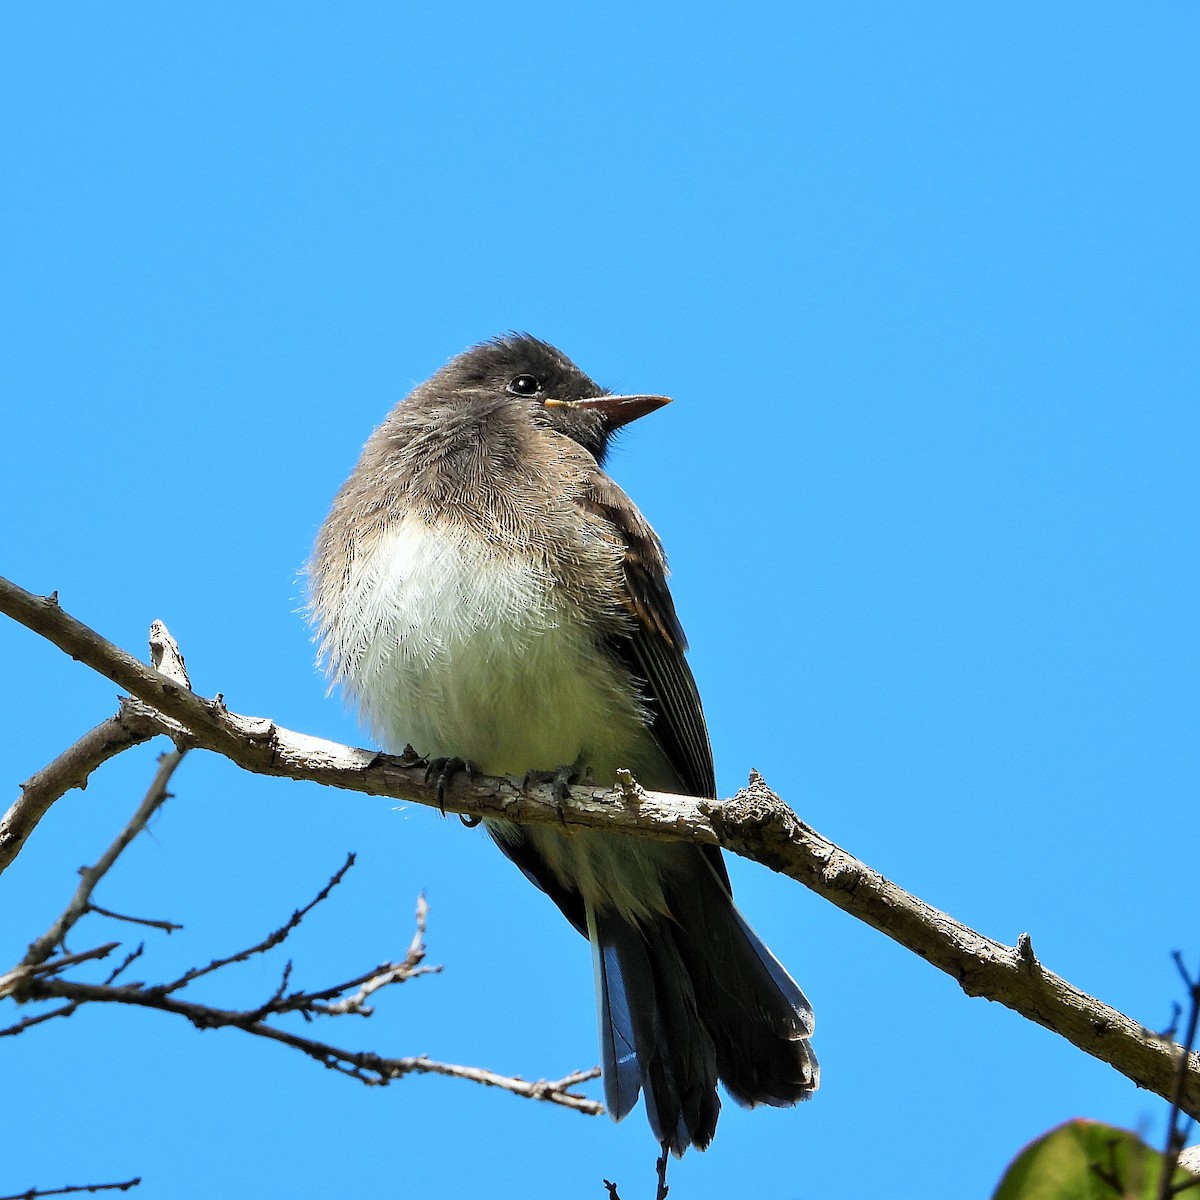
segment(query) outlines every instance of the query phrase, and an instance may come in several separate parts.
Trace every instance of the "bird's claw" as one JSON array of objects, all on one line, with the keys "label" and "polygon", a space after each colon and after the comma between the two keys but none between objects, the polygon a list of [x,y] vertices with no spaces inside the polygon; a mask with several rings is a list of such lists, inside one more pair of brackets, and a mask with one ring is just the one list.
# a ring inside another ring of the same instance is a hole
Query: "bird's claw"
[{"label": "bird's claw", "polygon": [[[459,757],[436,757],[428,760],[425,773],[426,785],[436,781],[438,805],[443,817],[445,813],[445,791],[447,784],[456,773],[465,772],[471,778],[474,774],[473,766]],[[478,825],[478,819],[474,819],[474,823]]]},{"label": "bird's claw", "polygon": [[556,806],[561,823],[566,826],[564,806],[570,799],[570,787],[581,780],[583,773],[577,766],[562,766],[552,770],[529,770],[524,776],[522,786],[526,788],[533,784],[551,784],[552,798]]}]

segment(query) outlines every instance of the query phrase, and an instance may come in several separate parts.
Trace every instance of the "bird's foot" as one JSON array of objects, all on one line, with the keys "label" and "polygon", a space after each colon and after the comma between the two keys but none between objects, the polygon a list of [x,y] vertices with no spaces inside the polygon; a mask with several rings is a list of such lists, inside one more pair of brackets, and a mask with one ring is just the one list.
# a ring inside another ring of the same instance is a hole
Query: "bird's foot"
[{"label": "bird's foot", "polygon": [[576,766],[562,766],[552,770],[529,770],[523,778],[522,787],[540,783],[551,785],[552,798],[556,806],[561,823],[566,826],[565,815],[563,811],[564,806],[570,799],[570,787],[583,779],[584,773]]},{"label": "bird's foot", "polygon": [[[445,790],[448,783],[456,773],[464,772],[472,779],[475,772],[471,764],[458,757],[438,757],[427,760],[425,775],[425,784],[436,782],[438,804],[443,817],[445,813]],[[467,821],[478,824],[479,818],[467,818]]]}]

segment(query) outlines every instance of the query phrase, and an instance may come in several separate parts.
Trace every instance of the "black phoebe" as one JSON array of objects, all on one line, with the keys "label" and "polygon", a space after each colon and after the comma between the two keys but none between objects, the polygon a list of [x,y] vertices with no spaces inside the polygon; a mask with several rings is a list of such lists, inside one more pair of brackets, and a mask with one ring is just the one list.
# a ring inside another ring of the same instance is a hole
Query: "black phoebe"
[{"label": "black phoebe", "polygon": [[[372,435],[320,532],[310,569],[312,609],[324,665],[356,698],[362,717],[383,744],[398,752],[408,745],[429,759],[459,759],[485,774],[588,773],[599,784],[613,784],[622,767],[651,789],[715,798],[714,767],[700,700],[684,654],[686,644],[666,582],[666,561],[657,536],[622,490],[600,470],[611,434],[623,425],[668,403],[666,397],[608,395],[552,345],[515,334],[467,350],[411,393]],[[653,1134],[676,1154],[711,1143],[719,1113],[718,1080],[741,1105],[790,1105],[809,1097],[818,1085],[818,1064],[809,1044],[814,1018],[804,994],[735,908],[724,863],[717,848],[657,842],[617,833],[487,821],[496,843],[592,943],[607,1106],[614,1121],[628,1114],[643,1089]]]}]

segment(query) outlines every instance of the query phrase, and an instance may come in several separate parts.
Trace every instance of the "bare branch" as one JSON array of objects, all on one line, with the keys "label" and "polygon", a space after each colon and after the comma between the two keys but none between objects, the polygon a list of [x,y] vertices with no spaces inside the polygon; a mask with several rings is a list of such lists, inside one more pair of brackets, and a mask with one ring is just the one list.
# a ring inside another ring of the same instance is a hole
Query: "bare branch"
[{"label": "bare branch", "polygon": [[[801,822],[754,772],[749,785],[730,801],[711,807],[712,825],[722,844],[800,882],[854,916],[896,940],[954,978],[968,995],[994,1000],[1067,1039],[1078,1048],[1116,1068],[1140,1086],[1169,1098],[1179,1066],[1179,1047],[1047,970],[1037,959],[1027,934],[1021,948],[1007,946],[976,932],[900,888]],[[1190,1113],[1200,1112],[1200,1055],[1188,1054],[1182,1108]]]},{"label": "bare branch", "polygon": [[[356,979],[321,992],[309,993],[308,1005],[313,1012],[332,1016],[350,1014],[370,1016],[374,1010],[365,1003],[369,996],[384,987],[422,975],[440,973],[441,966],[418,966],[406,961],[399,964],[384,964]],[[323,1003],[324,999],[344,994],[353,987],[358,987],[358,991],[353,995],[332,1003]]]},{"label": "bare branch", "polygon": [[72,788],[85,789],[90,776],[100,765],[125,750],[145,742],[164,731],[161,719],[141,705],[122,703],[120,711],[91,730],[49,764],[21,785],[21,794],[0,820],[0,873],[13,861],[34,829],[55,801]]},{"label": "bare branch", "polygon": [[196,979],[235,963],[245,961],[254,956],[270,950],[284,941],[310,911],[327,898],[331,892],[342,880],[356,860],[356,854],[350,853],[341,867],[337,870],[314,899],[302,908],[295,911],[284,925],[269,934],[255,945],[224,958],[214,960],[202,968],[193,968],[172,982],[158,989],[165,993],[173,992],[188,985]]},{"label": "bare branch", "polygon": [[56,958],[38,963],[21,965],[25,973],[31,978],[48,978],[83,962],[106,957],[120,945],[116,942],[111,942],[85,951],[74,953],[65,953]]},{"label": "bare branch", "polygon": [[167,785],[174,771],[182,760],[185,751],[176,750],[160,756],[158,770],[143,800],[133,816],[94,867],[80,869],[81,882],[67,907],[46,933],[31,945],[21,965],[25,967],[35,966],[48,958],[73,926],[87,911],[94,888],[124,850],[144,828],[154,813],[168,799]]},{"label": "bare branch", "polygon": [[141,1184],[141,1177],[136,1177],[127,1181],[116,1183],[111,1183],[67,1186],[51,1189],[32,1188],[22,1193],[1,1197],[0,1200],[35,1200],[39,1197],[54,1196],[78,1193],[93,1193],[107,1190],[126,1191]]},{"label": "bare branch", "polygon": [[[54,802],[72,788],[85,789],[91,774],[107,760],[162,733],[174,734],[181,728],[175,723],[166,723],[157,711],[122,697],[118,713],[91,730],[49,764],[21,785],[21,794],[0,821],[0,874],[4,871],[21,850],[27,838]],[[152,666],[183,686],[191,689],[183,657],[175,640],[160,620],[151,624],[149,640]]]},{"label": "bare branch", "polygon": [[62,955],[54,959],[35,964],[21,964],[0,977],[0,999],[13,995],[20,1001],[25,1000],[25,987],[31,980],[47,978],[85,961],[103,958],[119,947],[119,943],[113,942],[82,952]]},{"label": "bare branch", "polygon": [[0,1028],[0,1037],[16,1036],[37,1025],[56,1018],[71,1016],[80,1006],[80,1002],[72,1002],[34,1016],[24,1018],[8,1027]]},{"label": "bare branch", "polygon": [[1172,1185],[1190,1130],[1191,1120],[1181,1121],[1182,1096],[1186,1083],[1187,1060],[1195,1043],[1200,1022],[1200,978],[1193,979],[1186,967],[1181,953],[1176,951],[1173,957],[1189,997],[1189,1012],[1186,1032],[1183,1043],[1178,1049],[1178,1066],[1171,1098],[1171,1105],[1168,1120],[1163,1170],[1160,1177],[1158,1194],[1159,1200],[1166,1200],[1180,1189]]},{"label": "bare branch", "polygon": [[497,1087],[528,1099],[554,1103],[592,1116],[603,1112],[601,1103],[569,1090],[579,1083],[598,1076],[599,1068],[575,1073],[557,1082],[529,1081],[513,1076],[506,1076],[480,1068],[439,1062],[422,1055],[390,1059],[370,1051],[351,1051],[271,1026],[256,1018],[258,1010],[247,1012],[221,1009],[182,1000],[157,988],[136,984],[116,987],[57,979],[30,982],[27,990],[30,999],[65,999],[75,1003],[120,1003],[180,1015],[200,1029],[232,1028],[294,1048],[330,1068],[369,1085],[383,1086],[409,1074],[437,1074]]},{"label": "bare branch", "polygon": [[118,946],[115,942],[89,951],[49,959],[49,954],[81,916],[94,909],[88,898],[92,888],[166,797],[165,784],[183,752],[164,755],[156,779],[139,809],[96,867],[82,871],[84,879],[65,912],[15,969],[0,979],[0,997],[10,995],[22,1002],[64,999],[66,1004],[0,1031],[0,1036],[13,1036],[52,1018],[70,1016],[84,1003],[119,1003],[180,1015],[201,1029],[229,1027],[292,1047],[328,1067],[370,1085],[382,1086],[410,1074],[440,1074],[500,1088],[529,1099],[545,1101],[593,1115],[603,1111],[601,1104],[571,1090],[577,1084],[598,1075],[598,1070],[575,1073],[555,1083],[523,1080],[479,1068],[439,1062],[423,1056],[390,1058],[368,1051],[349,1051],[266,1024],[266,1019],[294,1012],[303,1016],[372,1015],[366,999],[379,989],[441,968],[423,966],[428,906],[423,896],[417,898],[415,931],[403,962],[383,964],[331,988],[286,994],[292,967],[288,962],[279,985],[265,1003],[249,1010],[229,1010],[179,999],[176,994],[195,980],[268,951],[282,943],[317,905],[326,899],[356,861],[351,853],[311,902],[293,912],[284,924],[254,945],[191,970],[168,984],[114,984],[117,977],[143,952],[140,945],[100,984],[58,978],[62,971],[81,962],[105,956]]},{"label": "bare branch", "polygon": [[[669,1157],[669,1148],[664,1144],[661,1153],[655,1162],[656,1200],[666,1200],[670,1190],[666,1180]],[[608,1194],[608,1200],[621,1200],[617,1184],[607,1179],[602,1180]]]},{"label": "bare branch", "polygon": [[423,1055],[405,1060],[390,1060],[396,1064],[405,1063],[408,1071],[436,1074],[473,1081],[487,1086],[500,1088],[530,1099],[554,1103],[590,1115],[600,1115],[605,1110],[599,1102],[576,1094],[569,1090],[579,1084],[599,1077],[601,1073],[599,1066],[573,1073],[558,1081],[526,1081],[519,1077],[504,1076],[478,1068],[436,1062]]},{"label": "bare branch", "polygon": [[185,926],[167,920],[143,918],[118,913],[89,902],[86,913],[94,913],[118,921],[140,925],[161,930],[169,934],[175,931],[181,931]]},{"label": "bare branch", "polygon": [[145,943],[141,943],[132,951],[126,954],[125,958],[114,968],[103,982],[106,984],[111,984],[136,960],[141,957],[144,952],[145,947]]},{"label": "bare branch", "polygon": [[[348,1013],[369,1016],[374,1012],[365,1002],[370,995],[384,987],[423,974],[441,972],[441,966],[421,966],[426,953],[424,943],[428,913],[428,905],[423,894],[418,896],[416,910],[416,929],[403,962],[399,964],[383,964],[367,975],[322,994],[312,993],[313,1009],[328,1015],[340,1015]],[[319,1004],[315,1001],[342,994],[356,986],[360,988],[354,995],[332,1004]]]},{"label": "bare branch", "polygon": [[[188,684],[175,674],[154,670],[60,609],[56,594],[46,597],[35,596],[6,579],[0,578],[0,610],[53,643],[69,655],[127,690],[155,710],[171,718],[189,730],[204,728],[215,743],[232,748],[239,742],[235,727],[225,720],[226,711],[220,698],[205,701],[192,693]],[[162,659],[170,672],[175,668],[169,652]],[[240,732],[252,735],[256,723],[252,722]]]},{"label": "bare branch", "polygon": [[666,1200],[669,1190],[666,1180],[668,1161],[668,1147],[664,1145],[660,1156],[656,1163],[656,1178],[657,1182],[656,1193],[656,1200]]},{"label": "bare branch", "polygon": [[154,669],[190,691],[192,686],[186,667],[185,661],[177,642],[161,620],[156,620],[151,623],[149,634],[149,641],[151,664]]},{"label": "bare branch", "polygon": [[[570,804],[559,803],[548,784],[522,788],[517,781],[459,773],[447,780],[440,797],[438,782],[425,781],[425,764],[410,752],[398,758],[289,732],[269,720],[231,714],[220,700],[203,700],[111,644],[60,609],[55,598],[40,598],[0,579],[0,609],[184,726],[192,744],[216,751],[250,772],[312,781],[349,790],[407,800],[473,817],[616,830],[652,838],[722,846],[799,882],[953,976],[967,994],[991,998],[1067,1039],[1080,1049],[1114,1067],[1138,1085],[1170,1099],[1181,1059],[1179,1047],[1043,968],[1026,938],[1017,949],[989,939],[909,894],[808,827],[754,774],[748,787],[726,802],[642,791],[627,774],[617,788],[573,787]],[[1186,1053],[1180,1109],[1200,1117],[1200,1054]]]}]

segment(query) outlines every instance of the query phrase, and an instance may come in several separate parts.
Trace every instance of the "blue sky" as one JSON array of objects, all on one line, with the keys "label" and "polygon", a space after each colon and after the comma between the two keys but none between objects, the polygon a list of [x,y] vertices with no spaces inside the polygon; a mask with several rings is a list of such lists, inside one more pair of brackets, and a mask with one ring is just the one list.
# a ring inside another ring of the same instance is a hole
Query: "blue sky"
[{"label": "blue sky", "polygon": [[[182,643],[196,689],[295,729],[356,743],[364,737],[315,672],[297,577],[329,502],[371,429],[410,387],[467,345],[511,328],[550,339],[611,388],[666,392],[678,402],[627,431],[610,465],[665,540],[726,795],[756,766],[809,823],[910,890],[1002,942],[1027,929],[1047,966],[1152,1027],[1164,1027],[1180,991],[1169,952],[1200,953],[1191,860],[1200,703],[1197,301],[1197,9],[1192,5],[675,4],[586,6],[514,3],[9,6],[0,17],[3,462],[0,570],[141,654],[149,621],[161,617]],[[289,947],[300,983],[322,985],[404,952],[416,893],[429,896],[429,957],[446,971],[381,997],[375,1018],[323,1031],[334,1042],[551,1078],[597,1061],[588,949],[482,836],[416,807],[241,775],[222,761],[194,754],[176,777],[176,797],[103,885],[100,904],[185,923],[186,933],[151,937],[142,976],[156,979],[256,940],[316,891],[351,848],[360,866]],[[555,1197],[650,1194],[653,1145],[640,1110],[619,1127],[455,1082],[416,1079],[369,1091],[275,1046],[142,1012],[86,1011],[0,1045],[10,1095],[0,1191],[144,1176],[143,1197],[326,1195],[367,1191]],[[673,1196],[817,1197],[878,1184],[894,1196],[985,1196],[1020,1145],[1066,1118],[1086,1115],[1162,1135],[1165,1104],[1000,1006],[965,998],[951,980],[794,884],[735,861],[738,902],[814,1001],[823,1088],[802,1110],[724,1113],[713,1148],[672,1167]],[[7,966],[48,923],[142,794],[155,756],[143,748],[60,802],[0,884],[0,948]],[[114,708],[114,689],[26,631],[0,622],[9,699],[0,762],[9,791]],[[275,986],[275,965],[208,983],[210,1003],[251,1005]],[[72,945],[129,933],[92,917]]]}]

